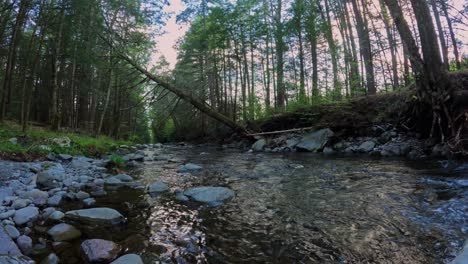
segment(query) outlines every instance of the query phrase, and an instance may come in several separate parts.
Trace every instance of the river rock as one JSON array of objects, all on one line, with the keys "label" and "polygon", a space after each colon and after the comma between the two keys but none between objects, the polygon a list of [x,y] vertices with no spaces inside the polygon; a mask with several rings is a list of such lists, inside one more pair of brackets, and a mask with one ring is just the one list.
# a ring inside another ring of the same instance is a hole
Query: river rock
[{"label": "river rock", "polygon": [[128,255],[124,255],[115,260],[116,261],[111,262],[111,264],[143,264],[141,257],[135,254],[126,254]]},{"label": "river rock", "polygon": [[465,242],[464,246],[462,249],[456,257],[450,264],[467,264],[468,262],[468,240],[466,241]]},{"label": "river rock", "polygon": [[129,176],[131,175],[124,174],[120,174],[113,177],[117,179],[118,179],[123,182],[129,182],[134,181],[133,177]]},{"label": "river rock", "polygon": [[382,146],[381,153],[382,156],[405,156],[411,149],[410,145],[408,143],[402,142],[389,142]]},{"label": "river rock", "polygon": [[48,219],[56,221],[59,221],[63,219],[65,215],[63,212],[59,211],[55,211],[53,212],[49,215]]},{"label": "river rock", "polygon": [[179,168],[177,172],[182,173],[193,171],[203,170],[202,169],[204,168],[196,164],[191,163],[187,163]]},{"label": "river rock", "polygon": [[19,237],[18,236],[17,243],[18,247],[20,248],[24,255],[31,255],[33,251],[33,247],[32,240],[29,236],[23,235]]},{"label": "river rock", "polygon": [[234,191],[228,188],[224,187],[194,187],[186,190],[183,194],[198,202],[205,203],[211,203],[219,201],[223,201],[231,198],[234,197]]},{"label": "river rock", "polygon": [[88,198],[83,200],[82,201],[83,205],[87,207],[90,207],[95,205],[96,204],[96,200],[93,198]]},{"label": "river rock", "polygon": [[6,233],[13,239],[17,239],[20,235],[20,233],[17,228],[12,225],[5,225],[5,227],[4,228]]},{"label": "river rock", "polygon": [[61,182],[65,179],[66,176],[65,171],[62,165],[57,163],[53,163],[49,168],[37,174],[37,184],[40,186],[47,188],[52,188],[59,187],[61,186]]},{"label": "river rock", "polygon": [[4,199],[13,195],[13,189],[8,187],[0,187],[0,202],[4,201]]},{"label": "river rock", "polygon": [[60,223],[48,230],[47,234],[51,236],[52,237],[54,241],[69,241],[80,237],[81,236],[81,232],[73,226],[65,223]]},{"label": "river rock", "polygon": [[35,262],[28,258],[24,256],[20,256],[4,255],[0,255],[0,264],[34,264]]},{"label": "river rock", "polygon": [[31,202],[31,200],[27,199],[16,199],[12,204],[11,206],[12,208],[17,210],[28,206]]},{"label": "river rock", "polygon": [[263,151],[265,147],[267,144],[266,140],[262,138],[262,139],[257,140],[252,146],[251,148],[253,151],[257,151],[258,152]]},{"label": "river rock", "polygon": [[328,142],[330,138],[334,135],[333,131],[327,128],[326,129],[322,129],[314,132],[312,132],[304,136],[301,140],[296,146],[297,149],[303,151],[316,152],[321,151]]},{"label": "river rock", "polygon": [[64,148],[65,147],[70,147],[71,145],[71,139],[68,137],[62,137],[58,138],[53,138],[51,142],[59,146],[60,147]]},{"label": "river rock", "polygon": [[75,169],[83,170],[90,169],[88,168],[92,167],[92,163],[91,165],[88,161],[81,159],[73,159],[71,163],[70,164],[71,167]]},{"label": "river rock", "polygon": [[51,206],[59,206],[62,202],[63,196],[58,194],[55,194],[55,195],[47,199],[47,204]]},{"label": "river rock", "polygon": [[40,206],[45,205],[47,202],[48,196],[49,198],[48,192],[42,191],[37,189],[33,189],[33,190],[22,193],[20,196],[22,198],[31,200],[35,205],[39,205]]},{"label": "river rock", "polygon": [[13,219],[16,224],[18,225],[22,225],[31,221],[32,221],[36,220],[39,214],[39,209],[36,207],[27,207],[16,211],[16,212]]},{"label": "river rock", "polygon": [[80,200],[84,200],[85,199],[90,198],[90,194],[86,193],[88,192],[79,191],[79,192],[75,194],[76,199]]},{"label": "river rock", "polygon": [[15,215],[16,211],[17,210],[8,210],[8,211],[1,213],[0,214],[0,220],[8,219],[9,218]]},{"label": "river rock", "polygon": [[169,189],[168,185],[162,182],[156,182],[152,184],[148,187],[148,192],[151,193],[162,193],[168,191]]},{"label": "river rock", "polygon": [[140,154],[128,154],[123,157],[124,161],[128,162],[133,161],[143,162],[145,157],[144,155]]},{"label": "river rock", "polygon": [[363,153],[368,153],[372,151],[375,148],[376,144],[375,142],[370,140],[371,141],[366,141],[362,143],[358,146],[357,151]]},{"label": "river rock", "polygon": [[[22,255],[21,251],[20,250],[16,244],[15,244],[2,225],[0,225],[0,255],[11,255],[15,256]],[[2,263],[1,261],[0,259],[0,263]]]},{"label": "river rock", "polygon": [[87,261],[94,263],[103,263],[101,262],[107,263],[115,259],[119,254],[122,248],[121,246],[111,241],[100,239],[90,239],[85,241],[81,244],[81,248]]},{"label": "river rock", "polygon": [[64,161],[71,161],[73,158],[73,156],[66,154],[61,154],[57,155],[57,158]]},{"label": "river rock", "polygon": [[125,217],[115,210],[110,208],[92,208],[90,209],[86,209],[70,211],[66,212],[65,215],[68,218],[82,222],[87,223],[110,224],[114,225],[119,224],[126,222]]},{"label": "river rock", "polygon": [[59,259],[57,255],[53,253],[50,253],[49,255],[40,262],[40,264],[57,264],[59,263]]}]

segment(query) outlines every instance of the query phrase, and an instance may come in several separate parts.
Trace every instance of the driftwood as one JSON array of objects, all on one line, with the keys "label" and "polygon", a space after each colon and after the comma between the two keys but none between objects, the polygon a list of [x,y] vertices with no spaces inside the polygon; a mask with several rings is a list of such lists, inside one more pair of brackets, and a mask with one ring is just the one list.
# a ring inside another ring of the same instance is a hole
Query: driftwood
[{"label": "driftwood", "polygon": [[317,128],[317,127],[313,126],[315,127],[308,127],[292,129],[276,131],[266,132],[255,133],[247,134],[245,135],[250,137],[259,136],[272,135],[279,134],[296,132],[300,132],[310,130]]}]

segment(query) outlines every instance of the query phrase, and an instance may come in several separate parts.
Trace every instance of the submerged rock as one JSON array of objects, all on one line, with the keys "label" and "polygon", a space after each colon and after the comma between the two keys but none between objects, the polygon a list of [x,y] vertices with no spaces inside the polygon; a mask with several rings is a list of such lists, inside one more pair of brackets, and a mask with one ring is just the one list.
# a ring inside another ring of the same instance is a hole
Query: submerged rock
[{"label": "submerged rock", "polygon": [[223,201],[234,197],[234,191],[228,188],[224,187],[194,187],[186,190],[183,194],[188,197],[195,201],[203,203],[211,203],[219,201]]},{"label": "submerged rock", "polygon": [[333,131],[327,128],[326,129],[322,129],[314,132],[312,132],[304,136],[302,139],[296,146],[297,149],[303,151],[316,152],[321,151],[328,142],[330,138],[334,135]]},{"label": "submerged rock", "polygon": [[63,241],[67,241],[75,239],[80,237],[81,236],[81,232],[73,226],[65,223],[60,223],[48,230],[47,234],[51,236],[55,242],[56,241],[60,242]]},{"label": "submerged rock", "polygon": [[125,217],[117,211],[113,209],[109,208],[92,208],[90,209],[86,209],[70,211],[66,212],[65,215],[68,218],[78,221],[87,223],[108,224],[114,225],[119,224],[125,223],[126,221]]},{"label": "submerged rock", "polygon": [[50,254],[39,263],[42,264],[58,264],[60,262],[58,256],[56,254],[52,253]]},{"label": "submerged rock", "polygon": [[187,163],[179,168],[177,172],[181,173],[193,171],[202,170],[203,168],[202,166],[195,164],[191,163]]},{"label": "submerged rock", "polygon": [[128,255],[124,255],[115,260],[116,261],[111,262],[111,264],[143,264],[141,257],[135,254],[126,254]]},{"label": "submerged rock", "polygon": [[151,195],[152,192],[153,194],[162,193],[168,191],[169,189],[168,185],[162,182],[156,182],[152,184],[148,187],[148,191]]},{"label": "submerged rock", "polygon": [[103,263],[101,262],[107,263],[115,259],[121,251],[122,247],[114,242],[101,239],[90,239],[85,241],[81,244],[81,248],[87,261],[94,263]]}]

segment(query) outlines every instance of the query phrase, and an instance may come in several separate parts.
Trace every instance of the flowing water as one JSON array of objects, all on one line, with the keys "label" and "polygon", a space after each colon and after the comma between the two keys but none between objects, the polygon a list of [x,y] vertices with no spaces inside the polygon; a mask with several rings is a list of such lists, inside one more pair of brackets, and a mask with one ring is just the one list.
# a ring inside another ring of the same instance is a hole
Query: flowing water
[{"label": "flowing water", "polygon": [[[443,263],[451,259],[464,242],[468,231],[468,171],[461,167],[453,169],[435,161],[414,162],[398,159],[378,159],[365,156],[333,157],[303,153],[281,154],[267,154],[243,153],[237,150],[222,150],[208,147],[173,146],[161,150],[147,151],[149,156],[169,156],[171,161],[158,161],[146,162],[131,174],[146,184],[158,181],[167,182],[171,187],[170,193],[157,197],[150,197],[141,190],[122,189],[98,200],[98,205],[111,207],[119,210],[130,219],[128,225],[123,227],[84,230],[85,237],[110,239],[123,245],[128,252],[141,254],[146,263],[276,263]],[[176,201],[172,193],[177,189],[182,190],[190,186],[227,186],[236,192],[235,198],[218,207],[210,207]],[[184,161],[202,165],[204,170],[192,174],[180,174],[175,171]]]}]

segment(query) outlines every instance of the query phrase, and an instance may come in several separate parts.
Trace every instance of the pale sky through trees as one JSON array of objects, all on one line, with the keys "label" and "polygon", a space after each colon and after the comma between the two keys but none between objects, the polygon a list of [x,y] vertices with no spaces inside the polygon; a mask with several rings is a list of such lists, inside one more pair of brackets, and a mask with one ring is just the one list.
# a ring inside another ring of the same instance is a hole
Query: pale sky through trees
[{"label": "pale sky through trees", "polygon": [[[163,54],[167,60],[170,64],[171,69],[173,69],[177,61],[177,41],[183,37],[187,31],[190,25],[185,25],[177,24],[176,20],[176,16],[185,9],[185,5],[183,4],[181,0],[169,0],[170,5],[166,7],[164,11],[172,13],[166,25],[163,29],[166,33],[163,37],[160,36],[157,38],[158,44],[156,52],[153,56],[153,63],[159,59]],[[468,43],[468,29],[459,29],[458,31],[457,38],[463,42],[461,43]],[[457,10],[463,10],[463,5],[466,4],[466,0],[453,0],[454,6]],[[460,54],[462,58],[468,54],[468,47],[463,45],[460,48]]]}]

